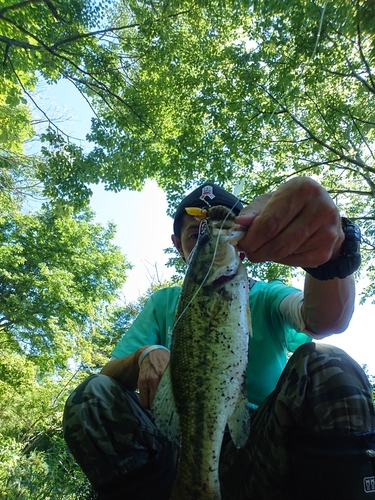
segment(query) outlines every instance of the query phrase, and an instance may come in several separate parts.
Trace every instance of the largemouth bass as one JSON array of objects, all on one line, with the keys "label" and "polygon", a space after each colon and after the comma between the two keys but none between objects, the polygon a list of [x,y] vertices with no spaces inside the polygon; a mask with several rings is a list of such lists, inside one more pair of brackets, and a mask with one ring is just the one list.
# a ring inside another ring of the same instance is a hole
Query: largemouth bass
[{"label": "largemouth bass", "polygon": [[153,406],[156,424],[169,439],[180,443],[180,457],[171,500],[217,500],[221,499],[218,467],[224,432],[227,424],[236,447],[242,447],[247,440],[250,424],[245,385],[245,374],[248,357],[248,341],[251,328],[248,293],[248,280],[246,270],[234,246],[243,234],[233,223],[234,215],[228,208],[221,206],[208,209],[201,225],[197,243],[192,253],[178,304],[174,323],[170,361],[158,387]]}]

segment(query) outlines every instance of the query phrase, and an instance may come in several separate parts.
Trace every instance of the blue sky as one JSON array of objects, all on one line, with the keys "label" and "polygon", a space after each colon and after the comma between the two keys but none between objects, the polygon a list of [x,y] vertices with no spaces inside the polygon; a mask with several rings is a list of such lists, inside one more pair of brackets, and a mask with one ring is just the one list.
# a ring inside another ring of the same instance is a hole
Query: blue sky
[{"label": "blue sky", "polygon": [[119,193],[106,192],[101,185],[93,187],[93,195],[91,205],[97,216],[98,221],[104,224],[112,220],[117,226],[117,234],[114,243],[122,248],[128,259],[134,266],[124,287],[124,296],[127,301],[133,301],[150,286],[153,280],[162,281],[169,278],[172,274],[172,270],[164,266],[169,257],[163,251],[166,247],[171,247],[172,219],[166,215],[167,205],[166,198],[162,190],[158,188],[155,182],[148,181],[142,192],[123,191]]},{"label": "blue sky", "polygon": [[[97,221],[106,225],[110,220],[118,226],[115,242],[122,250],[134,267],[130,272],[123,291],[124,299],[128,302],[134,300],[148,288],[153,279],[168,279],[172,271],[164,267],[169,257],[162,251],[171,245],[172,220],[166,214],[167,205],[164,193],[151,181],[146,183],[145,189],[141,193],[126,191],[115,193],[105,191],[102,186],[95,186],[91,205],[97,215]],[[58,124],[64,131],[83,141],[89,129],[92,113],[88,105],[71,83],[66,81],[62,81],[52,89],[44,88],[42,98],[45,104],[63,119]],[[342,334],[329,337],[323,342],[333,344],[345,350],[360,364],[367,364],[371,373],[375,375],[374,332],[375,304],[361,305],[357,302],[353,319],[347,331]],[[360,282],[357,289],[361,288]]]}]

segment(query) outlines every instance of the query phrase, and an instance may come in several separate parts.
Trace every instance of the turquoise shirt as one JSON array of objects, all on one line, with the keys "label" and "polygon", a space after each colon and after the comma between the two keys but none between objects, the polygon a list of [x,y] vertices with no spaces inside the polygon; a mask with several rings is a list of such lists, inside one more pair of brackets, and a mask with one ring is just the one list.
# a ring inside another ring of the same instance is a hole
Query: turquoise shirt
[{"label": "turquoise shirt", "polygon": [[[297,347],[312,340],[306,334],[299,332],[288,326],[279,310],[280,303],[288,294],[300,291],[295,288],[289,287],[278,281],[268,283],[257,281],[251,289],[249,297],[253,334],[249,344],[249,360],[246,377],[246,382],[248,399],[251,404],[259,405],[274,389],[287,361],[286,350],[294,352]],[[176,307],[181,289],[180,287],[172,287],[159,290],[152,295],[137,318],[112,352],[112,357],[119,358],[131,354],[141,346],[155,344],[164,345],[170,349],[171,343],[171,335]]]}]

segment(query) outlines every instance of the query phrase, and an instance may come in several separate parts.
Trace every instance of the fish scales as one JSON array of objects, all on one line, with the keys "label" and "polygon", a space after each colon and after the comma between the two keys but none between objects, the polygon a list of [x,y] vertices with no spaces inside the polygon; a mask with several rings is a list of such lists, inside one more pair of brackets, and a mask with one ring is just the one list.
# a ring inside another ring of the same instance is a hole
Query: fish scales
[{"label": "fish scales", "polygon": [[[183,285],[175,317],[170,362],[156,394],[154,406],[156,423],[169,438],[175,440],[178,435],[180,442],[180,458],[171,500],[217,500],[221,498],[218,472],[220,453],[224,431],[228,423],[234,443],[239,447],[245,444],[249,430],[249,415],[245,389],[245,377],[248,355],[248,339],[251,329],[248,299],[248,281],[246,271],[231,241],[233,237],[233,214],[225,207],[214,207],[209,209],[190,262]],[[172,407],[178,415],[178,429],[173,417],[165,416]]]}]

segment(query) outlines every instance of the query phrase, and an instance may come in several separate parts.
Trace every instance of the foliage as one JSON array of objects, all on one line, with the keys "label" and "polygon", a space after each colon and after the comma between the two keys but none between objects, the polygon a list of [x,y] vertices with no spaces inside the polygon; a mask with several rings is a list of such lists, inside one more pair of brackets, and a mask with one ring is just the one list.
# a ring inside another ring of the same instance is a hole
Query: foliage
[{"label": "foliage", "polygon": [[[128,66],[122,97],[133,106],[122,106],[120,114],[97,100],[99,118],[93,121],[91,138],[97,145],[89,156],[99,158],[107,169],[115,163],[118,175],[105,176],[110,187],[118,189],[122,179],[134,188],[141,179],[152,177],[167,191],[172,204],[185,188],[208,177],[231,186],[244,182],[242,196],[246,202],[255,195],[274,189],[279,183],[296,174],[311,175],[325,185],[346,215],[361,221],[364,238],[364,269],[372,276],[374,270],[371,262],[374,246],[374,165],[373,146],[375,117],[373,104],[375,89],[372,70],[375,44],[373,25],[368,22],[369,3],[346,1],[321,3],[301,1],[292,6],[276,1],[257,3],[252,7],[236,2],[205,2],[199,5],[188,2],[128,4],[135,22],[140,25],[137,32],[125,31],[119,37],[120,51],[135,63]],[[374,292],[370,286],[366,294]]]},{"label": "foliage", "polygon": [[98,332],[91,347],[92,354],[90,359],[73,368],[73,364],[51,377],[50,374],[43,374],[37,365],[24,354],[14,354],[9,350],[1,350],[0,365],[0,439],[2,444],[0,450],[0,498],[33,500],[38,499],[94,500],[95,496],[90,485],[67,448],[62,435],[62,417],[65,401],[73,389],[91,373],[95,372],[109,357],[112,349],[129,327],[152,292],[151,288],[134,303],[114,305],[111,311],[107,311],[107,320],[102,330]]},{"label": "foliage", "polygon": [[94,499],[91,487],[68,450],[62,436],[62,411],[68,395],[79,382],[103,365],[127,324],[133,319],[138,310],[134,307],[121,307],[117,300],[129,266],[117,247],[112,244],[115,229],[112,224],[105,228],[93,222],[93,214],[88,210],[74,214],[71,209],[54,207],[46,204],[39,210],[24,212],[17,198],[3,194],[1,199],[0,292],[0,477],[0,498],[19,499]]},{"label": "foliage", "polygon": [[[90,488],[83,474],[75,463],[62,438],[61,421],[64,402],[73,386],[72,375],[67,373],[65,378],[58,377],[53,381],[50,376],[43,377],[39,374],[35,364],[29,361],[23,356],[2,352],[0,367],[1,378],[0,387],[0,498],[15,499],[64,499],[90,498]],[[83,377],[75,375],[75,383]]]},{"label": "foliage", "polygon": [[113,302],[126,277],[125,271],[129,267],[119,249],[111,243],[114,235],[114,228],[111,224],[107,229],[93,223],[93,214],[88,211],[74,214],[69,210],[54,208],[46,205],[35,213],[24,213],[16,208],[2,213],[0,220],[0,314],[0,339],[12,347],[15,352],[23,353],[44,369],[49,370],[55,365],[64,367],[68,358],[77,356],[79,359],[87,348],[86,343],[92,337],[95,323],[104,311],[105,305]]},{"label": "foliage", "polygon": [[[66,396],[83,378],[100,367],[147,299],[148,293],[135,304],[120,304],[117,299],[129,265],[112,242],[115,228],[96,225],[88,207],[92,183],[103,182],[108,190],[141,189],[146,179],[155,179],[168,195],[171,214],[181,194],[206,178],[231,189],[238,185],[244,202],[271,190],[293,175],[310,175],[322,183],[334,197],[342,213],[360,222],[363,234],[363,271],[370,280],[363,297],[375,296],[374,226],[375,171],[374,158],[375,88],[374,61],[375,51],[374,2],[361,0],[247,2],[235,0],[152,0],[119,2],[79,0],[61,2],[0,0],[0,46],[2,86],[0,92],[0,355],[0,498],[45,499],[91,498],[91,490],[62,440],[61,417]],[[40,79],[50,85],[63,78],[73,83],[91,106],[94,116],[89,137],[92,147],[88,152],[73,140],[39,104],[34,92]],[[296,270],[270,264],[253,267],[251,275],[266,279],[281,277],[286,282]],[[40,132],[34,110],[48,126],[42,129],[40,151],[26,154],[23,145]],[[170,265],[176,265],[173,250]]]},{"label": "foliage", "polygon": [[[60,4],[33,1],[17,3],[3,0],[0,10],[0,45],[4,58],[4,75],[10,86],[3,100],[21,106],[22,92],[31,92],[40,74],[50,83],[63,77],[69,79],[89,101],[95,114],[89,136],[94,146],[88,153],[68,139],[53,121],[43,136],[44,145],[38,159],[37,176],[43,182],[44,194],[81,208],[88,202],[91,192],[88,184],[101,181],[114,192],[124,188],[140,189],[147,178],[155,179],[168,194],[171,209],[184,191],[207,177],[228,186],[243,185],[241,196],[245,201],[274,188],[293,175],[310,175],[322,183],[336,200],[343,214],[358,220],[363,231],[363,270],[371,279],[364,296],[374,295],[374,167],[375,79],[373,72],[375,44],[372,1],[336,0],[329,2],[302,0],[290,4],[276,0],[250,3],[234,0],[194,1],[188,0],[103,3],[73,0]],[[261,267],[258,273],[273,276],[281,270]]]}]

